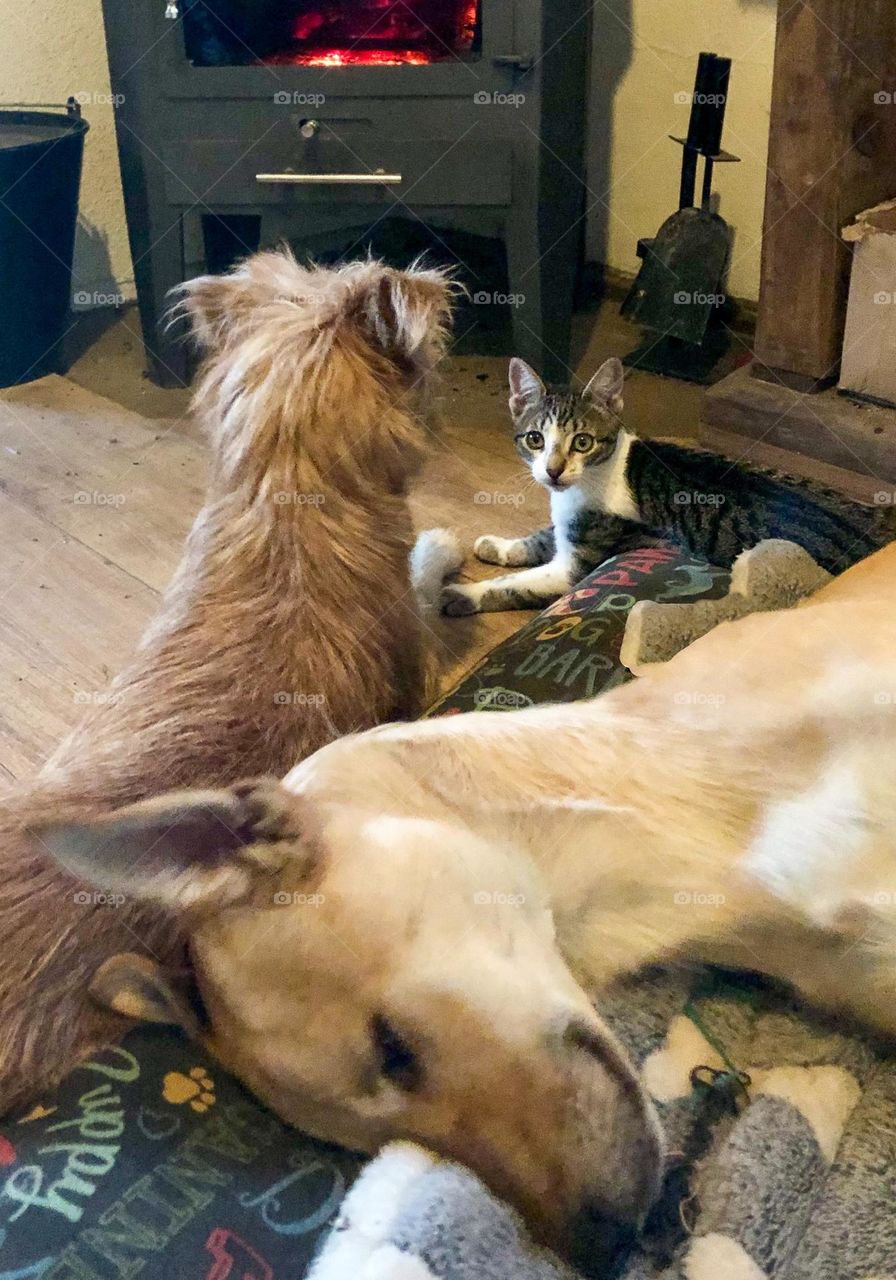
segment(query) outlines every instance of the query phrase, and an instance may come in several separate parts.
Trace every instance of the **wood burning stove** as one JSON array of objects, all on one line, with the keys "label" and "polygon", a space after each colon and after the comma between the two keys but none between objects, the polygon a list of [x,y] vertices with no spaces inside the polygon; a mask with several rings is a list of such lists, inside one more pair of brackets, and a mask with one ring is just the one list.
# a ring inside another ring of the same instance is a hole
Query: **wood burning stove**
[{"label": "wood burning stove", "polygon": [[[116,119],[126,205],[141,316],[151,373],[162,384],[188,380],[188,350],[163,323],[167,290],[198,271],[218,269],[237,256],[280,241],[317,248],[329,236],[362,232],[396,214],[435,228],[475,232],[505,240],[515,349],[550,379],[568,378],[570,316],[582,232],[584,100],[590,7],[586,0],[567,0],[562,7],[547,0],[137,0],[103,0],[113,88],[121,97]],[[490,296],[491,282],[467,276],[475,299]]]}]

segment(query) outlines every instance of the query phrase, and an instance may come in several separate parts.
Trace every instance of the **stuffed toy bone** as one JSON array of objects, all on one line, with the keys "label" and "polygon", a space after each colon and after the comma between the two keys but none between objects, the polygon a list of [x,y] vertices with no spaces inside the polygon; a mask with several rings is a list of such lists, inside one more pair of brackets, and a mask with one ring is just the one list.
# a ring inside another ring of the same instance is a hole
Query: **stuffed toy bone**
[{"label": "stuffed toy bone", "polygon": [[643,600],[636,603],[629,614],[620,655],[622,664],[636,675],[647,665],[664,662],[722,622],[733,621],[749,613],[790,608],[832,579],[801,546],[789,541],[769,538],[742,553],[733,564],[728,595],[719,599],[708,599],[687,603],[665,603]]}]

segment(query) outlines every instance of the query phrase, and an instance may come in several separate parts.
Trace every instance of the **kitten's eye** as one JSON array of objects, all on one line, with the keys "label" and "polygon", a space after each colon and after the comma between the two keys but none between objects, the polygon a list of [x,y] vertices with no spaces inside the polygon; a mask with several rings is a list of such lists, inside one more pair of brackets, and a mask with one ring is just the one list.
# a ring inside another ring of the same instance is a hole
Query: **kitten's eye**
[{"label": "kitten's eye", "polygon": [[423,1069],[416,1053],[403,1037],[387,1019],[381,1015],[376,1015],[371,1022],[371,1034],[379,1061],[380,1075],[404,1091],[411,1092],[419,1087],[423,1078]]},{"label": "kitten's eye", "polygon": [[526,433],[524,438],[526,443],[529,448],[534,450],[541,449],[544,444],[544,437],[541,432],[533,430]]},{"label": "kitten's eye", "polygon": [[594,436],[588,433],[577,433],[573,438],[572,444],[575,451],[582,452],[588,452],[594,447],[595,441]]}]

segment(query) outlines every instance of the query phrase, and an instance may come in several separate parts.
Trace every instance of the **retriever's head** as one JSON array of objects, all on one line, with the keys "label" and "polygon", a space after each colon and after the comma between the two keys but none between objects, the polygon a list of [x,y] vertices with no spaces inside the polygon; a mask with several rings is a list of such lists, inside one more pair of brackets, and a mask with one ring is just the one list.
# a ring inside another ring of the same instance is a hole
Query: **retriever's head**
[{"label": "retriever's head", "polygon": [[94,824],[45,828],[38,834],[65,868],[110,891],[166,904],[187,915],[204,1020],[199,1020],[165,978],[139,957],[119,957],[107,963],[95,979],[94,995],[123,1013],[179,1023],[202,1038],[219,1059],[285,1120],[317,1136],[370,1152],[392,1137],[410,1138],[466,1164],[520,1209],[541,1237],[568,1249],[577,1236],[591,1255],[638,1228],[658,1189],[662,1153],[657,1122],[631,1064],[569,971],[555,944],[552,921],[530,868],[499,842],[477,838],[446,811],[433,818],[383,815],[261,782],[219,791],[178,793],[133,806]]},{"label": "retriever's head", "polygon": [[171,317],[185,319],[205,359],[193,406],[216,447],[216,456],[230,473],[239,474],[240,465],[255,458],[270,468],[271,453],[279,446],[302,453],[312,483],[315,473],[364,477],[415,468],[431,399],[433,376],[448,339],[453,284],[445,272],[416,265],[403,271],[369,258],[330,268],[299,264],[287,249],[250,256],[225,275],[199,277],[180,286]]}]

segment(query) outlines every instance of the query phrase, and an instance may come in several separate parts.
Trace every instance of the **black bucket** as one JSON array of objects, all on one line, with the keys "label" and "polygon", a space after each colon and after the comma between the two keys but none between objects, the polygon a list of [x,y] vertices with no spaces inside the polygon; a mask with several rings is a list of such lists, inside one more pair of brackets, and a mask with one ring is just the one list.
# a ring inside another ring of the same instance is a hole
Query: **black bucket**
[{"label": "black bucket", "polygon": [[78,116],[39,111],[1,110],[0,115],[0,387],[26,382],[61,368],[62,344],[71,305],[71,274],[84,140],[89,125]]}]

